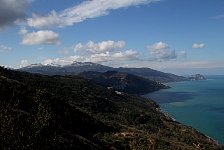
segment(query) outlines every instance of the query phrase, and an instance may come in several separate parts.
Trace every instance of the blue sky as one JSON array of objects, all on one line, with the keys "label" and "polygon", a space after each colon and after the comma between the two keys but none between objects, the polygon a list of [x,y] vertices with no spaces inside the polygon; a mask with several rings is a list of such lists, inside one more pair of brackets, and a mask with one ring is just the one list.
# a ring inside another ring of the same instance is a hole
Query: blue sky
[{"label": "blue sky", "polygon": [[119,0],[84,0],[80,1],[68,0],[59,0],[55,1],[49,0],[22,0],[18,1],[14,0],[0,0],[0,65],[17,68],[34,63],[48,64],[53,63],[65,65],[77,61],[89,61],[117,67],[119,66],[134,67],[148,67],[159,70],[181,74],[190,74],[198,71],[207,74],[224,74],[224,6],[224,0]]}]

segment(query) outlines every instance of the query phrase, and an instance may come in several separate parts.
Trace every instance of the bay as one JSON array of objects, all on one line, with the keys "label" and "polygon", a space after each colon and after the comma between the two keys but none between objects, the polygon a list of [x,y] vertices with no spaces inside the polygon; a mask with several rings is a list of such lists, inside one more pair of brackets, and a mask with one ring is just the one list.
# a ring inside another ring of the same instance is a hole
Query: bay
[{"label": "bay", "polygon": [[220,144],[224,144],[224,76],[206,76],[207,80],[193,81],[187,81],[171,83],[166,84],[172,88],[162,90],[145,95],[145,96],[154,100],[159,104],[162,110],[168,113],[178,121],[186,125],[189,125],[215,140]]}]

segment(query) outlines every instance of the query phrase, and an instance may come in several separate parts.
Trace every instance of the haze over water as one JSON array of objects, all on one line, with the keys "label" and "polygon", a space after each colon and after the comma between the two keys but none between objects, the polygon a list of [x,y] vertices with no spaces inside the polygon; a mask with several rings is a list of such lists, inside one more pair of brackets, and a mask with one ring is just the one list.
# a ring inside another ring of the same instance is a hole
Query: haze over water
[{"label": "haze over water", "polygon": [[207,80],[195,81],[187,81],[167,84],[173,88],[158,91],[147,95],[146,96],[151,98],[157,102],[163,110],[167,112],[179,122],[193,127],[205,134],[211,137],[217,141],[221,144],[224,144],[224,125],[223,127],[224,121],[224,76],[207,76]]}]

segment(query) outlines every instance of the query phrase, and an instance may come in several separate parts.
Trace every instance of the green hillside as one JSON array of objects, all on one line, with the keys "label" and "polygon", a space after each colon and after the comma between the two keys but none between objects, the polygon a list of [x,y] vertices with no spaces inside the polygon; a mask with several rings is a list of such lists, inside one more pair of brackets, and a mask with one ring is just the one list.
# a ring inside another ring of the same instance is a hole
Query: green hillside
[{"label": "green hillside", "polygon": [[117,93],[113,90],[108,89],[95,84],[88,80],[77,76],[52,76],[38,75],[8,70],[0,67],[0,149],[163,149],[222,149],[215,142],[197,131],[191,128],[174,121],[169,117],[160,112],[159,108],[152,100],[146,99],[140,97]]}]

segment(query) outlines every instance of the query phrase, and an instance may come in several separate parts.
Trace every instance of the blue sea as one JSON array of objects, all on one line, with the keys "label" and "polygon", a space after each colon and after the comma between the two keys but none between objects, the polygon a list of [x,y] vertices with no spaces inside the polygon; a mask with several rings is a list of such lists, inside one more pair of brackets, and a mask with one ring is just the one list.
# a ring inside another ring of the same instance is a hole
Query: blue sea
[{"label": "blue sea", "polygon": [[206,76],[207,80],[193,81],[187,81],[172,83],[167,83],[172,88],[168,89],[162,90],[148,94],[146,96],[156,101],[160,106],[162,110],[168,113],[179,122],[183,123],[183,124],[191,126],[217,141],[217,142],[224,145],[224,76]]}]

